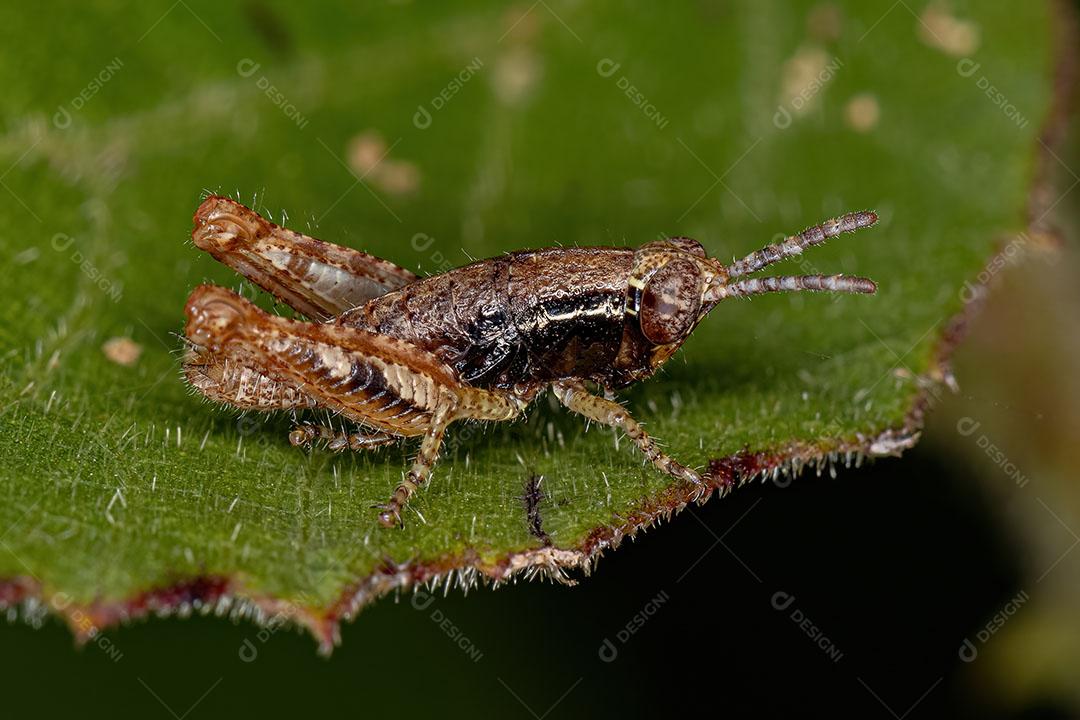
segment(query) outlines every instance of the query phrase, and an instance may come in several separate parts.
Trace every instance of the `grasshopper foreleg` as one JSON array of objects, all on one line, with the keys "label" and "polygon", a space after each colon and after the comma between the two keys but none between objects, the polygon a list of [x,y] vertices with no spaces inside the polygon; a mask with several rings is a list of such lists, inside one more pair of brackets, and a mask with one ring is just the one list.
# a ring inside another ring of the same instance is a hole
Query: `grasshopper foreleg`
[{"label": "grasshopper foreleg", "polygon": [[308,446],[316,440],[326,441],[326,447],[333,451],[342,451],[346,449],[357,451],[367,450],[398,442],[401,438],[391,434],[376,431],[368,432],[355,432],[337,431],[330,427],[322,425],[303,423],[295,427],[289,434],[290,443],[294,446]]}]

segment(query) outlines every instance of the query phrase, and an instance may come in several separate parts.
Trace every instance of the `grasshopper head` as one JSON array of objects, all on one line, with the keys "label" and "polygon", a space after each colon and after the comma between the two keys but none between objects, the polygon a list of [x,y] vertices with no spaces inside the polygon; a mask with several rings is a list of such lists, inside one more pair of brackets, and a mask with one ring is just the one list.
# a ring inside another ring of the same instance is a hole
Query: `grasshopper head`
[{"label": "grasshopper head", "polygon": [[729,297],[743,297],[770,292],[811,291],[870,294],[876,292],[876,284],[867,278],[838,275],[805,275],[739,279],[780,260],[801,254],[805,248],[823,243],[827,239],[873,225],[878,219],[873,212],[860,212],[843,216],[766,247],[728,265],[709,257],[701,244],[689,238],[673,238],[646,244],[638,249],[628,284],[626,315],[635,317],[642,336],[652,346],[649,360],[650,370],[654,370],[669,359],[703,318],[722,300]]},{"label": "grasshopper head", "polygon": [[688,238],[674,238],[647,244],[637,251],[633,271],[630,277],[627,304],[627,313],[636,316],[642,335],[652,344],[657,346],[678,345],[687,338],[703,315],[701,311],[706,290],[716,282],[717,275],[724,272],[724,268],[708,257],[700,243]]}]

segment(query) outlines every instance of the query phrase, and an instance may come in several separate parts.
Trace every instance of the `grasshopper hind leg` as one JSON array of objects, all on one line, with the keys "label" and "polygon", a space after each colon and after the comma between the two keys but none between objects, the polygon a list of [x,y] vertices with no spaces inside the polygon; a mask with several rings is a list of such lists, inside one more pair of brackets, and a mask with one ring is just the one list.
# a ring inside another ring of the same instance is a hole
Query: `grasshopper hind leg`
[{"label": "grasshopper hind leg", "polygon": [[269,411],[315,409],[317,402],[295,385],[270,376],[261,366],[248,362],[234,362],[219,354],[189,350],[183,361],[182,370],[189,385],[209,400],[244,410]]},{"label": "grasshopper hind leg", "polygon": [[212,195],[202,202],[195,214],[192,238],[195,245],[272,294],[279,300],[313,320],[324,321],[383,294],[400,288],[418,279],[415,274],[388,261],[357,250],[325,242],[275,224],[239,202],[222,196]]},{"label": "grasshopper hind leg", "polygon": [[434,355],[402,340],[361,329],[323,323],[308,323],[271,315],[235,293],[220,287],[204,285],[193,290],[186,307],[185,335],[194,353],[228,362],[301,392],[302,401],[374,430],[379,434],[341,438],[331,430],[297,428],[291,436],[301,443],[329,435],[331,442],[368,447],[400,438],[421,437],[419,455],[378,518],[385,527],[400,524],[400,512],[417,489],[428,481],[438,457],[447,425],[458,419],[505,421],[517,418],[536,392],[535,386],[512,392],[477,388],[462,384],[453,370]]}]

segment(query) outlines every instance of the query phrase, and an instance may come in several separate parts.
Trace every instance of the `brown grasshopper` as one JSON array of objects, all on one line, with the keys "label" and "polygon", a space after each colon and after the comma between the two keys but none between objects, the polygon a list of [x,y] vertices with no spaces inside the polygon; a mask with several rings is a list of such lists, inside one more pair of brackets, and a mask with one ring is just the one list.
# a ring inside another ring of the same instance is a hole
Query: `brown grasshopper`
[{"label": "brown grasshopper", "polygon": [[[307,317],[309,323],[269,314],[239,295],[221,287],[200,284],[187,299],[185,332],[189,345],[183,368],[188,382],[205,397],[238,408],[265,411],[322,408],[357,424],[352,434],[313,424],[298,424],[288,437],[294,446],[325,440],[331,449],[368,449],[414,436],[422,437],[416,460],[378,516],[382,526],[400,525],[402,507],[431,474],[448,425],[457,420],[507,421],[519,416],[547,386],[567,408],[597,422],[623,431],[656,467],[680,480],[701,485],[702,475],[665,454],[622,405],[610,398],[610,392],[650,377],[670,358],[713,307],[723,299],[780,291],[876,292],[875,283],[863,277],[810,275],[739,279],[836,236],[875,224],[873,212],[852,213],[809,229],[727,265],[708,256],[700,243],[687,237],[650,242],[638,248],[610,247],[553,248],[513,252],[424,278],[370,254],[323,242],[277,225],[232,199],[211,195],[194,214],[193,243]],[[605,390],[605,398],[588,391],[586,380]]]}]

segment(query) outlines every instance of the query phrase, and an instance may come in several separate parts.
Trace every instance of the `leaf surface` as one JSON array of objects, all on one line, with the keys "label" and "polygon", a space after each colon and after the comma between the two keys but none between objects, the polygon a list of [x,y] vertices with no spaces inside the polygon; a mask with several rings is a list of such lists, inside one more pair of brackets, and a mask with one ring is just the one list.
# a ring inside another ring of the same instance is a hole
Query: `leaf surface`
[{"label": "leaf surface", "polygon": [[[288,420],[223,412],[190,395],[178,376],[183,300],[198,282],[240,283],[190,244],[191,216],[204,190],[234,194],[296,228],[428,274],[507,250],[556,244],[639,244],[667,234],[695,236],[713,256],[735,257],[841,212],[873,207],[883,218],[875,229],[837,239],[774,272],[863,274],[879,282],[876,297],[778,296],[722,303],[660,376],[626,394],[628,405],[676,458],[736,481],[813,462],[892,453],[912,443],[925,390],[940,378],[940,352],[981,271],[998,247],[1030,224],[1028,208],[1040,153],[1039,132],[1054,109],[1051,5],[954,2],[953,11],[848,2],[642,5],[549,3],[504,8],[496,3],[321,10],[284,2],[243,8],[193,0],[170,9],[86,2],[58,25],[48,4],[0,11],[20,50],[0,67],[5,202],[0,203],[0,259],[6,299],[0,308],[0,575],[8,605],[34,598],[70,618],[77,607],[101,625],[153,609],[285,610],[330,644],[339,619],[395,586],[439,577],[504,579],[516,571],[590,566],[598,551],[685,503],[688,496],[605,429],[591,429],[542,398],[525,422],[499,427],[457,426],[431,485],[416,495],[403,532],[382,530],[369,506],[384,501],[408,464],[412,446],[359,455],[299,452],[287,442]],[[112,338],[130,338],[142,353],[129,365],[128,346]]]}]

